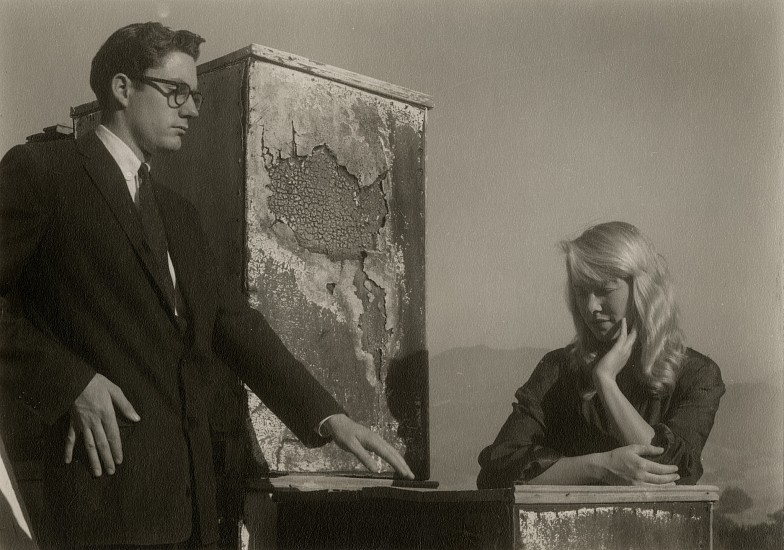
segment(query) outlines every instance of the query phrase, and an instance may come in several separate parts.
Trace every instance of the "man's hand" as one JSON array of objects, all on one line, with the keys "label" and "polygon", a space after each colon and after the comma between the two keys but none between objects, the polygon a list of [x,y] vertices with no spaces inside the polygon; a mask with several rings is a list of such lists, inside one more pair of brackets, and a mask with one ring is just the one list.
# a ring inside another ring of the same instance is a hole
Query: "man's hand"
[{"label": "man's hand", "polygon": [[126,417],[135,422],[141,419],[124,395],[120,388],[100,374],[96,374],[77,398],[71,408],[70,425],[66,441],[64,459],[67,464],[71,462],[78,432],[82,437],[92,472],[95,477],[101,476],[104,469],[110,475],[114,473],[116,464],[120,464],[123,459],[121,439],[115,413],[115,407]]},{"label": "man's hand", "polygon": [[369,471],[377,472],[378,468],[368,451],[375,453],[389,464],[404,478],[411,479],[415,477],[403,458],[393,447],[377,434],[350,419],[344,414],[338,414],[328,418],[323,425],[324,432],[331,436],[334,442],[342,449],[355,455]]},{"label": "man's hand", "polygon": [[604,481],[610,485],[655,485],[660,486],[674,485],[679,478],[677,465],[659,464],[643,457],[659,455],[665,450],[663,448],[650,445],[633,444],[617,448],[601,455],[605,473]]}]

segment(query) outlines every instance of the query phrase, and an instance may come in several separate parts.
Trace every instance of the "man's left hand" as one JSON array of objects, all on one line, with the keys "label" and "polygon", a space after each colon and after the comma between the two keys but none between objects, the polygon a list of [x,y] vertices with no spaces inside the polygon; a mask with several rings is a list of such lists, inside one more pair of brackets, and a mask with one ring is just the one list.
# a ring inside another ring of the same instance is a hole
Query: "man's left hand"
[{"label": "man's left hand", "polygon": [[414,475],[401,455],[387,442],[377,434],[362,425],[355,422],[344,414],[338,414],[327,418],[322,427],[323,431],[332,438],[335,443],[342,449],[355,455],[369,471],[378,472],[378,467],[368,451],[375,453],[393,467],[399,475],[407,479],[414,479]]}]

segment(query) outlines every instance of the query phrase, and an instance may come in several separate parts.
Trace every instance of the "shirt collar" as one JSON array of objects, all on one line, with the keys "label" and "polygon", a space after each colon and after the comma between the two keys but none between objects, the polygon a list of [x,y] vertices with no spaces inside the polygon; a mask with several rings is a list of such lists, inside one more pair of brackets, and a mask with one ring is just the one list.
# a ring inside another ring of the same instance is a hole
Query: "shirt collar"
[{"label": "shirt collar", "polygon": [[95,130],[96,135],[107,149],[121,170],[126,181],[133,181],[137,174],[140,166],[142,162],[125,142],[103,125],[99,125]]}]

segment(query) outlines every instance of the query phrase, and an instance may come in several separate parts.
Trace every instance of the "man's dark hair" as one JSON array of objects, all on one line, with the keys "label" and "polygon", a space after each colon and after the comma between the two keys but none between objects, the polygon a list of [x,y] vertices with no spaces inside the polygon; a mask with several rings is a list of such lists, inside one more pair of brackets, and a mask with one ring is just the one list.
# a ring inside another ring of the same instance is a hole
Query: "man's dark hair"
[{"label": "man's dark hair", "polygon": [[162,59],[172,52],[183,52],[198,61],[200,43],[205,41],[201,36],[186,30],[175,31],[157,22],[132,24],[115,31],[100,48],[93,59],[90,76],[90,85],[97,98],[101,111],[109,111],[112,105],[111,80],[116,74],[122,73],[131,78],[143,76],[146,70],[158,66]]}]

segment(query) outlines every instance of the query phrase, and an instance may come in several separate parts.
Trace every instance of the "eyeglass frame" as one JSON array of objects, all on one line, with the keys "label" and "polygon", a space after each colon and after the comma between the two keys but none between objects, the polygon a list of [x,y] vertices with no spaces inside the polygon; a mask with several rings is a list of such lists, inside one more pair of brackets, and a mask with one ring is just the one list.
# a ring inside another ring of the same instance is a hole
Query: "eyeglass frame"
[{"label": "eyeglass frame", "polygon": [[[165,96],[167,100],[171,99],[176,106],[172,108],[178,108],[185,104],[189,97],[193,97],[195,109],[199,112],[204,100],[203,95],[197,90],[192,90],[190,86],[184,82],[152,77],[143,75],[132,78],[151,86]],[[156,83],[160,83],[174,86],[174,90],[166,91],[159,87]],[[181,95],[183,88],[187,89],[187,93],[184,100],[178,103],[177,96]]]}]

